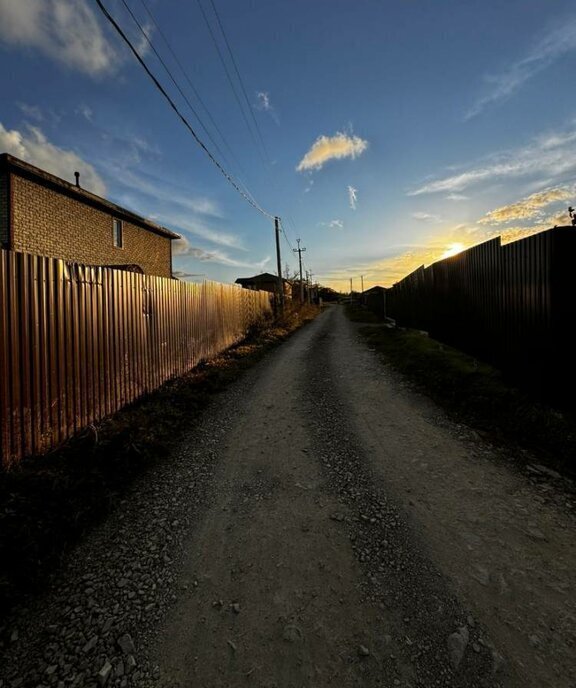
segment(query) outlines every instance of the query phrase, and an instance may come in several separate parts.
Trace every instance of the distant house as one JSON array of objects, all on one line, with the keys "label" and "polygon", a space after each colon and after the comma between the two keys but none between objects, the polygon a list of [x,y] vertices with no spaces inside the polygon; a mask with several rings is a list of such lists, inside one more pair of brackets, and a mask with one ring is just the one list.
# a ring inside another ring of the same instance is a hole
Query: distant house
[{"label": "distant house", "polygon": [[0,248],[35,254],[86,264],[121,268],[166,277],[172,277],[172,240],[179,238],[177,234],[82,188],[78,179],[75,185],[5,153],[0,155]]},{"label": "distant house", "polygon": [[363,292],[362,293],[363,296],[379,295],[381,296],[385,293],[386,289],[384,287],[380,286],[377,285],[368,289]]},{"label": "distant house", "polygon": [[361,296],[363,304],[370,310],[380,317],[385,318],[386,316],[386,288],[379,286],[375,286],[364,291]]},{"label": "distant house", "polygon": [[[235,283],[240,285],[245,289],[266,291],[272,293],[276,293],[278,288],[278,278],[276,275],[269,273],[263,273],[252,277],[242,278],[236,279]],[[291,298],[292,294],[292,286],[289,280],[283,279],[284,294],[285,298]]]}]

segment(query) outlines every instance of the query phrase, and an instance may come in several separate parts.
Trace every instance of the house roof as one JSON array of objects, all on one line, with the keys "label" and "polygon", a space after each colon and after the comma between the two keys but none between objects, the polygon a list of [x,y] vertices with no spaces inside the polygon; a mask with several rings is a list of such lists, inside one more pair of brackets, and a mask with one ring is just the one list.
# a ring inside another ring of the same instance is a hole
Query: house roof
[{"label": "house roof", "polygon": [[172,240],[180,238],[180,235],[137,214],[111,202],[86,190],[6,153],[1,153],[0,158],[0,173],[10,172],[74,199],[96,208],[112,214],[116,217],[159,235]]},{"label": "house roof", "polygon": [[[235,283],[240,284],[265,282],[278,281],[278,276],[270,273],[261,273],[261,274],[250,277],[236,279]],[[284,282],[288,282],[289,280],[283,279]]]},{"label": "house roof", "polygon": [[376,285],[362,292],[364,294],[379,293],[387,290],[382,286]]}]

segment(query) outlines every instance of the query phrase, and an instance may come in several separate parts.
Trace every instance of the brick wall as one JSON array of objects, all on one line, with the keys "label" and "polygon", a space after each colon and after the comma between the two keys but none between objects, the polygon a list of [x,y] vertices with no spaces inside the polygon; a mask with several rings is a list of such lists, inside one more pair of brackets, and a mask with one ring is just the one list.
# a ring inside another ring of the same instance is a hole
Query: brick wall
[{"label": "brick wall", "polygon": [[[91,207],[80,201],[16,175],[12,173],[12,225],[11,248],[18,251],[59,258],[91,265],[137,264],[148,274],[171,277],[171,240],[125,221],[123,223],[123,248],[116,248],[113,243],[113,214]],[[0,189],[0,208],[2,202]]]},{"label": "brick wall", "polygon": [[8,240],[8,194],[7,173],[0,173],[0,246],[6,244]]}]

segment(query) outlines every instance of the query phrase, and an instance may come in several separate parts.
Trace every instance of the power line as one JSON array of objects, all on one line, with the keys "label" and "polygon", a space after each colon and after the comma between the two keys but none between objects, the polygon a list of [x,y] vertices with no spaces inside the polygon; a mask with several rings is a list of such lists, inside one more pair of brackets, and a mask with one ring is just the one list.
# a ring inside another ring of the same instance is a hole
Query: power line
[{"label": "power line", "polygon": [[219,46],[217,40],[203,6],[201,0],[197,0],[197,2],[207,27],[226,75],[227,79],[239,108],[254,145],[261,156],[261,153],[254,135],[235,87],[230,73]]},{"label": "power line", "polygon": [[226,157],[218,145],[214,140],[195,109],[186,95],[172,74],[170,70],[152,42],[146,31],[137,18],[125,0],[120,0],[130,15],[136,25],[168,75],[168,76],[198,121],[201,127],[222,158],[226,161]]},{"label": "power line", "polygon": [[273,219],[275,216],[266,211],[244,191],[240,187],[237,183],[212,154],[196,133],[186,118],[181,112],[170,96],[152,72],[124,32],[103,4],[101,0],[95,0],[98,6],[104,15],[124,41],[156,87],[161,93],[179,118],[192,135],[197,143],[226,179],[241,196],[253,207],[264,216]]},{"label": "power line", "polygon": [[[220,137],[226,149],[242,174],[246,177],[246,173],[242,166],[236,157],[226,138],[217,124],[208,107],[207,107],[193,83],[187,71],[171,46],[169,41],[163,31],[157,20],[147,4],[146,0],[140,0],[147,13],[175,62],[179,68],[198,101],[202,107],[214,128]],[[244,189],[249,193],[245,183],[241,182]]]},{"label": "power line", "polygon": [[269,156],[261,131],[251,105],[238,67],[231,48],[229,41],[218,12],[215,5],[214,0],[210,0],[211,5],[226,45],[240,85],[248,110],[250,113],[261,144],[269,164]]}]

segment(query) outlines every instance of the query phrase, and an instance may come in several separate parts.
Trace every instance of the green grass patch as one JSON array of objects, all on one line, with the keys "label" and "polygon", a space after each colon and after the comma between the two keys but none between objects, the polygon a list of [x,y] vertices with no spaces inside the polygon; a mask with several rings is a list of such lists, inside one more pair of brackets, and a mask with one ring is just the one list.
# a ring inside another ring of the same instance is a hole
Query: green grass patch
[{"label": "green grass patch", "polygon": [[366,323],[379,323],[383,322],[381,318],[364,306],[357,304],[346,304],[346,313],[348,318],[353,322]]},{"label": "green grass patch", "polygon": [[5,612],[24,594],[39,589],[67,551],[117,504],[134,480],[159,462],[169,460],[171,449],[185,430],[189,429],[214,396],[238,378],[272,349],[317,315],[319,309],[309,306],[300,309],[289,305],[283,318],[272,322],[262,322],[254,326],[246,339],[182,377],[169,381],[153,393],[124,408],[111,417],[85,431],[58,449],[44,456],[27,459],[8,472],[0,473],[0,612]]},{"label": "green grass patch", "polygon": [[[359,330],[370,346],[383,354],[385,360],[413,381],[429,396],[448,410],[454,418],[489,436],[493,440],[537,453],[541,462],[565,473],[576,475],[576,416],[573,410],[559,411],[541,402],[509,383],[497,369],[462,352],[439,342],[418,331],[381,327],[364,327]],[[523,453],[517,453],[518,459],[522,461]]]}]

